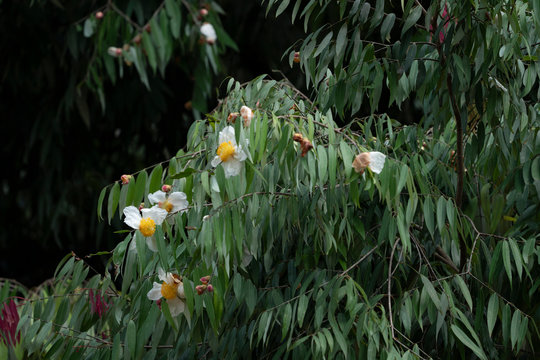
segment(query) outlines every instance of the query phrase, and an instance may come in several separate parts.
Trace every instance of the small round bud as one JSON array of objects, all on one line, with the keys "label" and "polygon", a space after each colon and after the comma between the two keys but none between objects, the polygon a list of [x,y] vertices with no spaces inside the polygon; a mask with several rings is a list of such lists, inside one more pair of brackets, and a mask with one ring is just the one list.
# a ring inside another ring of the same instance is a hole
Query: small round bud
[{"label": "small round bud", "polygon": [[209,280],[210,282],[211,276],[209,275],[207,276],[201,277],[200,280],[203,284],[208,284]]},{"label": "small round bud", "polygon": [[299,52],[295,52],[294,55],[293,62],[295,63],[299,63],[300,61],[300,54]]},{"label": "small round bud", "polygon": [[192,110],[192,103],[191,101],[187,101],[184,105],[184,108],[187,110]]},{"label": "small round bud", "polygon": [[304,138],[301,143],[301,148],[302,152],[301,155],[303,157],[306,155],[309,150],[313,149],[313,146],[311,142],[306,138]]},{"label": "small round bud", "polygon": [[112,46],[108,48],[107,51],[110,56],[116,57],[120,57],[122,54],[122,49],[120,48],[112,47]]},{"label": "small round bud", "polygon": [[145,31],[149,33],[151,32],[151,28],[150,24],[147,24],[144,28]]},{"label": "small round bud", "polygon": [[133,38],[133,42],[138,45],[141,43],[142,39],[141,35],[139,34],[138,34]]},{"label": "small round bud", "polygon": [[140,203],[140,204],[138,208],[140,212],[145,206],[144,202]]},{"label": "small round bud", "polygon": [[208,15],[208,10],[204,8],[200,9],[199,12],[200,16],[204,17],[204,16]]},{"label": "small round bud", "polygon": [[232,112],[234,113],[230,113],[227,119],[228,122],[234,124],[236,120],[236,119],[240,114],[237,112]]},{"label": "small round bud", "polygon": [[303,137],[302,134],[298,133],[294,133],[296,134],[293,134],[293,140],[296,142],[301,142],[303,141]]},{"label": "small round bud", "polygon": [[127,175],[125,174],[121,176],[121,181],[123,185],[129,184],[130,181],[132,177],[131,175]]},{"label": "small round bud", "polygon": [[208,284],[207,289],[208,292],[213,292],[213,286],[210,284]]},{"label": "small round bud", "polygon": [[166,193],[170,192],[172,187],[170,186],[172,185],[168,185],[166,184],[164,185],[163,185],[161,190]]},{"label": "small round bud", "polygon": [[97,13],[96,11],[95,18],[99,20],[103,18],[104,17],[104,13],[102,11],[98,11]]},{"label": "small round bud", "polygon": [[198,295],[201,295],[206,291],[207,285],[198,285],[197,287],[196,285],[196,290]]},{"label": "small round bud", "polygon": [[202,220],[204,221],[208,221],[206,220],[210,219],[210,215],[205,215]]}]

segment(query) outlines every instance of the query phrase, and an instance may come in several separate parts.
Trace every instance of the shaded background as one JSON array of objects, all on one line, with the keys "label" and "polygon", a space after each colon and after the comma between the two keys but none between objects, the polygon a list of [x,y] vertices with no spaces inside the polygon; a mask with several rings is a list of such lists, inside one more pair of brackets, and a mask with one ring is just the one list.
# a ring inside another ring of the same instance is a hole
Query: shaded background
[{"label": "shaded background", "polygon": [[[0,277],[14,278],[31,288],[51,277],[59,260],[72,250],[80,257],[101,250],[112,250],[122,236],[112,233],[123,226],[116,218],[111,226],[96,219],[97,198],[101,189],[122,175],[170,158],[185,144],[185,136],[194,115],[183,106],[192,95],[193,80],[182,71],[178,61],[168,64],[165,77],[149,75],[152,92],[143,87],[135,70],[130,68],[114,86],[106,81],[105,90],[106,112],[102,112],[98,99],[83,86],[76,86],[85,78],[90,55],[90,45],[84,37],[77,38],[80,53],[76,57],[67,49],[68,33],[75,23],[102,6],[103,2],[31,2],[0,1],[0,77],[0,112],[2,120],[2,170],[1,184]],[[221,74],[214,78],[214,87],[218,88],[228,74],[242,82],[264,73],[281,78],[271,70],[280,69],[298,85],[303,82],[298,69],[290,69],[286,58],[281,60],[284,51],[303,36],[302,25],[290,26],[290,15],[284,14],[276,20],[272,13],[266,18],[258,2],[252,0],[238,1],[220,1],[226,13],[221,19],[226,30],[239,47],[239,52],[229,50],[223,57],[224,67]],[[91,258],[92,265],[102,269],[104,259]],[[81,107],[87,108],[89,121],[81,117]],[[211,110],[217,103],[217,96],[207,102]],[[147,2],[149,12],[159,5]],[[222,87],[219,97],[224,96]]]},{"label": "shaded background", "polygon": [[[149,74],[150,92],[143,86],[135,69],[124,66],[124,77],[113,86],[110,81],[104,81],[104,94],[106,109],[103,113],[98,97],[84,86],[92,53],[92,42],[73,30],[90,14],[104,5],[103,1],[72,2],[60,1],[7,2],[0,0],[0,94],[0,112],[2,120],[2,166],[0,215],[0,277],[14,278],[31,288],[52,277],[58,261],[73,250],[80,257],[99,251],[111,250],[122,237],[113,232],[126,227],[115,217],[111,225],[97,219],[97,199],[102,188],[127,174],[170,158],[184,145],[187,131],[194,117],[184,104],[191,100],[196,79],[189,72],[189,58],[178,56],[167,66],[165,76]],[[297,66],[290,68],[285,51],[304,37],[303,20],[290,24],[292,6],[276,19],[273,10],[265,17],[266,7],[254,0],[221,0],[220,4],[226,13],[220,18],[225,29],[238,46],[239,51],[228,49],[222,56],[222,72],[213,78],[214,96],[207,100],[207,109],[213,109],[224,95],[228,75],[243,83],[264,73],[279,80],[282,73],[300,89],[306,92],[304,78]],[[384,88],[379,109],[405,124],[420,120],[421,114],[414,114],[407,100],[401,108],[387,107],[388,99]],[[337,3],[326,8],[323,14],[311,17],[309,30],[339,18]],[[160,4],[160,0],[141,1],[148,18]],[[94,257],[88,261],[96,268],[102,270],[105,260]],[[68,44],[73,33],[77,33],[76,44],[78,52],[74,53]],[[116,0],[115,4],[122,9],[130,0]],[[400,6],[386,5],[399,14]],[[345,113],[344,120],[353,115]]]}]

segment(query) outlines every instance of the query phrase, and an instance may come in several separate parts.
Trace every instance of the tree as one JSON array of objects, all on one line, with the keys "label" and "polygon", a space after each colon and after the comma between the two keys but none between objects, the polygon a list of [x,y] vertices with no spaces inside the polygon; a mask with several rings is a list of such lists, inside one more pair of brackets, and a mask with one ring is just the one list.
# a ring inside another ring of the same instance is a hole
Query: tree
[{"label": "tree", "polygon": [[[131,175],[102,189],[97,213],[125,220],[127,233],[109,258],[114,270],[91,277],[83,259],[68,255],[57,268],[56,282],[42,292],[56,297],[25,302],[20,309],[21,350],[27,356],[129,358],[199,357],[236,358],[255,354],[263,358],[297,357],[360,358],[481,358],[534,357],[539,338],[538,323],[539,248],[540,148],[537,69],[540,17],[537,2],[437,1],[428,5],[412,0],[395,5],[381,1],[267,1],[267,12],[276,7],[276,17],[291,7],[292,21],[303,19],[308,36],[287,51],[290,65],[303,69],[309,92],[304,93],[288,80],[272,80],[263,75],[243,84],[229,78],[225,97],[213,111],[191,125],[186,146],[168,160]],[[142,81],[152,62],[134,50],[133,59]],[[402,107],[409,107],[408,116],[390,116]],[[388,112],[378,113],[382,100],[388,100]],[[159,49],[160,39],[148,40]]]}]

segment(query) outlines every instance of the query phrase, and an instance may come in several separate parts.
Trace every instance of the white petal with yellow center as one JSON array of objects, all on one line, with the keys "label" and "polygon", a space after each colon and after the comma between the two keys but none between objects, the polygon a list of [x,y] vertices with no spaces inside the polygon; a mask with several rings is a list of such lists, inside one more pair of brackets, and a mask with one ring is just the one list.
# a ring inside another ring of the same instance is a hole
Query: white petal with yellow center
[{"label": "white petal with yellow center", "polygon": [[125,216],[124,222],[129,226],[134,229],[139,229],[141,219],[142,219],[139,209],[134,206],[129,206],[125,208],[124,208],[123,212]]},{"label": "white petal with yellow center", "polygon": [[370,157],[370,161],[369,168],[375,173],[379,174],[382,170],[384,166],[386,155],[383,154],[379,152],[371,152],[369,153]]}]

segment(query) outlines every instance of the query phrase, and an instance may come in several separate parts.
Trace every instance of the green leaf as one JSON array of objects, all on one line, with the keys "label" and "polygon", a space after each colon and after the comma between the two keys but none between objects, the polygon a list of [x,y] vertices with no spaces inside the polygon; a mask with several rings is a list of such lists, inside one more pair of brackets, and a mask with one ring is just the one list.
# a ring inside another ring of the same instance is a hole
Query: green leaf
[{"label": "green leaf", "polygon": [[513,315],[512,317],[510,335],[512,347],[514,349],[517,343],[519,337],[519,333],[521,324],[521,318],[520,311],[516,310]]},{"label": "green leaf", "polygon": [[405,23],[402,29],[401,35],[403,38],[403,34],[414,25],[415,25],[418,20],[422,14],[422,10],[421,6],[416,6],[410,13],[408,17],[406,18]]},{"label": "green leaf", "polygon": [[276,11],[276,15],[275,16],[277,17],[286,10],[286,9],[289,4],[290,0],[281,0],[281,2],[279,6]]},{"label": "green leaf", "polygon": [[292,316],[292,307],[290,303],[287,303],[284,309],[283,314],[281,325],[282,327],[282,340],[284,339],[287,334],[291,324]]},{"label": "green leaf", "polygon": [[108,220],[109,224],[110,224],[112,217],[113,217],[117,207],[119,201],[120,191],[120,186],[118,182],[116,182],[113,186],[110,193],[109,192],[108,203]]},{"label": "green leaf", "polygon": [[333,36],[333,32],[331,31],[330,31],[321,42],[322,43],[319,43],[318,47],[314,55],[313,54],[313,58],[317,57],[320,54],[326,49],[330,42]]},{"label": "green leaf", "polygon": [[101,192],[98,199],[97,211],[97,215],[99,219],[103,219],[102,214],[102,209],[104,198],[108,189],[108,187],[104,187],[101,191]]},{"label": "green leaf", "polygon": [[137,177],[135,190],[133,198],[134,203],[137,204],[144,201],[144,197],[145,193],[147,178],[148,180],[148,175],[146,171],[142,171]]},{"label": "green leaf", "polygon": [[150,66],[154,72],[155,73],[157,66],[157,62],[155,49],[149,34],[145,31],[143,31],[142,34],[142,44],[146,52]]},{"label": "green leaf", "polygon": [[512,285],[512,268],[510,260],[510,251],[509,246],[507,241],[504,241],[502,245],[502,249],[503,263],[507,274],[511,285]]},{"label": "green leaf", "polygon": [[160,190],[162,181],[162,177],[163,169],[161,165],[162,164],[158,164],[153,170],[150,176],[149,186],[148,189],[148,193],[152,193],[158,190]]},{"label": "green leaf", "polygon": [[300,327],[302,327],[303,322],[306,312],[309,302],[309,297],[305,295],[301,295],[298,302],[298,311],[297,309],[298,325]]},{"label": "green leaf", "polygon": [[484,359],[487,360],[487,358],[485,354],[482,349],[471,340],[457,325],[451,325],[451,330],[462,343],[473,351],[480,359]]},{"label": "green leaf", "polygon": [[131,359],[132,358],[136,358],[136,335],[137,331],[136,326],[133,320],[129,320],[127,327],[126,338],[125,337],[126,346],[129,350]]},{"label": "green leaf", "polygon": [[338,34],[336,41],[336,58],[340,58],[346,46],[347,42],[347,23],[344,23],[341,28]]},{"label": "green leaf", "polygon": [[473,309],[473,304],[471,295],[467,286],[461,276],[457,276],[455,279],[467,303],[472,313]]},{"label": "green leaf", "polygon": [[437,225],[440,232],[442,232],[445,228],[446,208],[446,202],[443,196],[440,196],[437,202]]},{"label": "green leaf", "polygon": [[499,299],[497,294],[493,293],[490,298],[488,305],[487,312],[487,322],[488,330],[490,337],[491,337],[495,323],[497,318],[499,307]]},{"label": "green leaf", "polygon": [[383,41],[387,40],[388,42],[390,39],[390,33],[393,27],[395,22],[396,16],[394,13],[387,14],[381,26],[381,40]]},{"label": "green leaf", "polygon": [[441,305],[440,300],[438,294],[430,281],[423,275],[421,275],[421,279],[424,285],[424,289],[425,289],[432,300],[437,309],[441,309]]},{"label": "green leaf", "polygon": [[514,239],[510,238],[508,242],[512,251],[517,272],[520,279],[520,281],[522,277],[523,265],[522,260],[522,256],[517,244]]},{"label": "green leaf", "polygon": [[431,236],[433,237],[435,227],[434,218],[434,209],[432,201],[430,197],[429,196],[425,198],[423,208],[424,219],[429,232],[430,232]]},{"label": "green leaf", "polygon": [[328,160],[326,150],[325,146],[319,145],[318,144],[317,149],[318,161],[317,161],[319,177],[321,187],[324,185],[327,179],[328,164]]},{"label": "green leaf", "polygon": [[198,172],[196,169],[192,168],[186,168],[185,170],[174,174],[169,176],[170,179],[181,179],[189,176],[193,174]]}]

